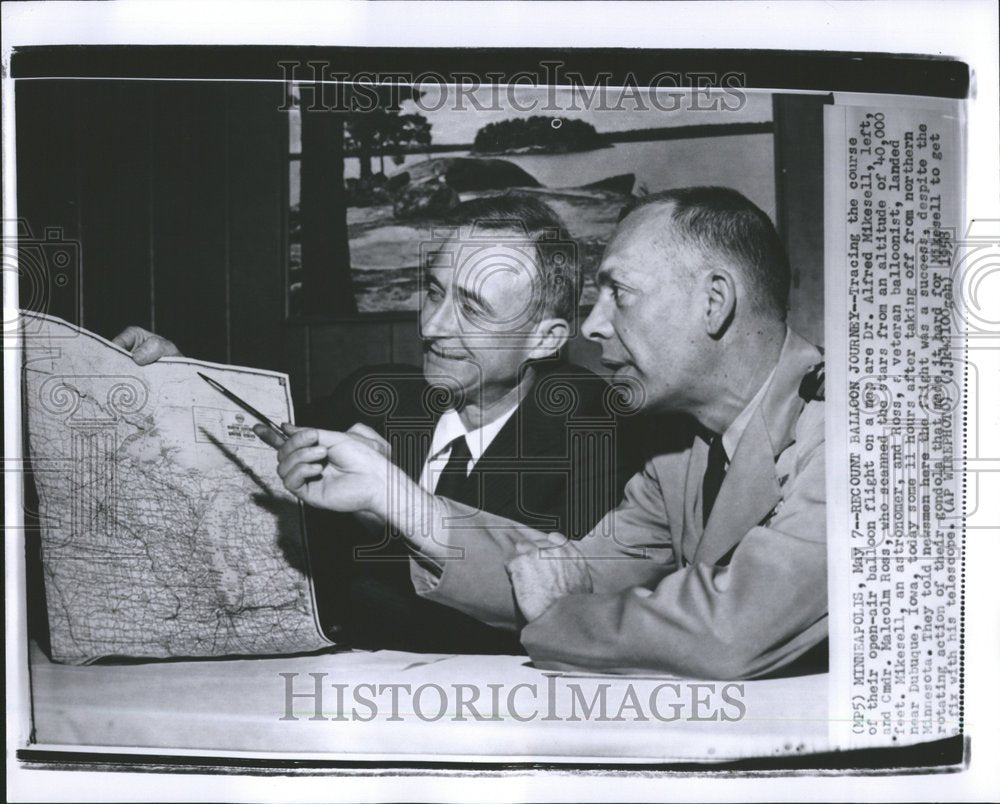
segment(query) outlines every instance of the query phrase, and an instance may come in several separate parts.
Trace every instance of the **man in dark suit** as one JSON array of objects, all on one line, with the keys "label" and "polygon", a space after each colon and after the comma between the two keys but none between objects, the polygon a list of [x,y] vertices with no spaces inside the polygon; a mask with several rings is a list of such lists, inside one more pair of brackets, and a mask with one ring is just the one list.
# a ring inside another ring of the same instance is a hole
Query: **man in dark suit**
[{"label": "man in dark suit", "polygon": [[[312,405],[301,419],[313,425],[369,438],[391,452],[391,460],[428,494],[437,494],[544,531],[583,536],[619,501],[624,484],[636,467],[615,414],[619,395],[595,374],[559,359],[575,327],[581,285],[576,247],[551,209],[533,196],[506,195],[477,199],[459,205],[426,251],[419,332],[424,348],[423,368],[396,365],[365,368],[345,379],[331,397]],[[365,517],[307,509],[310,559],[323,629],[335,640],[363,646],[429,651],[521,652],[517,634],[482,623],[451,608],[416,596],[411,580],[410,561],[420,559],[390,527]],[[178,351],[171,342],[133,326],[114,339],[143,364]],[[257,431],[264,440],[273,443],[270,433]]]},{"label": "man in dark suit", "polygon": [[[360,422],[382,436],[391,447],[391,459],[415,481],[428,483],[428,470],[436,492],[456,501],[542,530],[586,534],[617,501],[635,462],[627,460],[623,424],[615,419],[616,400],[607,384],[588,370],[554,359],[523,367],[520,397],[511,415],[485,434],[473,435],[466,460],[472,469],[457,468],[446,451],[457,417],[450,387],[410,365],[372,366],[349,376],[329,399],[317,404],[306,421],[340,431]],[[355,516],[307,508],[309,548],[314,568],[315,590],[322,620],[334,638],[359,646],[439,652],[516,653],[522,650],[516,634],[484,624],[449,607],[418,597],[412,586],[409,562],[417,557],[398,534],[380,524],[366,530]]]},{"label": "man in dark suit", "polygon": [[[428,251],[419,328],[424,348],[423,368],[396,365],[369,367],[350,375],[330,398],[315,406],[304,420],[324,428],[365,433],[368,427],[389,444],[392,461],[423,489],[541,530],[583,535],[617,502],[633,465],[627,465],[622,429],[615,420],[616,393],[595,374],[558,358],[575,325],[580,286],[576,249],[555,213],[533,197],[508,195],[468,201],[455,209],[444,232]],[[410,561],[417,557],[400,537],[381,522],[366,531],[356,518],[308,509],[311,556],[324,571],[316,574],[318,603],[324,622],[336,629],[331,635],[357,645],[428,651],[521,652],[517,634],[484,624],[453,609],[416,596],[410,578]]]}]

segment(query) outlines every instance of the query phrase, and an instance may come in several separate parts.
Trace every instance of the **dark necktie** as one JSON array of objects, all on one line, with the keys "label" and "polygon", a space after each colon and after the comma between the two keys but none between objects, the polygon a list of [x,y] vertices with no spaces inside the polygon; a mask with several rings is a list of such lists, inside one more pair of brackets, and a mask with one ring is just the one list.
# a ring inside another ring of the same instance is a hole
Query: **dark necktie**
[{"label": "dark necktie", "polygon": [[727,457],[720,434],[712,438],[709,445],[708,459],[703,481],[702,496],[703,526],[707,523],[719,491],[726,473],[726,463]]},{"label": "dark necktie", "polygon": [[465,436],[459,436],[451,442],[451,451],[449,459],[438,479],[435,489],[435,495],[455,499],[460,498],[461,491],[467,479],[467,470],[471,455]]}]

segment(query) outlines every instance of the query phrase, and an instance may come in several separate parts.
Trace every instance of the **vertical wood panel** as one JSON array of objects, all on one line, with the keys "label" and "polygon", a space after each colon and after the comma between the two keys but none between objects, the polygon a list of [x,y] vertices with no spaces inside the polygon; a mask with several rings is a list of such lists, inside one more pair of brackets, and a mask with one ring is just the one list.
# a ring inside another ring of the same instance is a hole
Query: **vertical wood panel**
[{"label": "vertical wood panel", "polygon": [[387,330],[386,337],[390,337],[392,345],[392,362],[416,365],[421,365],[423,358],[422,342],[419,335],[419,325],[416,315],[409,320],[397,321],[387,323]]},{"label": "vertical wood panel", "polygon": [[226,97],[224,84],[162,82],[150,85],[153,107],[153,296],[156,331],[175,341],[184,354],[225,363],[228,353],[227,220],[226,141]]},{"label": "vertical wood panel", "polygon": [[282,368],[289,376],[292,397],[297,416],[301,418],[301,411],[311,402],[310,383],[309,349],[310,327],[306,324],[287,324],[283,341],[285,350]]},{"label": "vertical wood panel", "polygon": [[234,83],[227,86],[228,100],[229,253],[230,257],[229,293],[230,309],[230,362],[272,369],[281,369],[284,359],[283,345],[287,255],[285,251],[284,225],[287,214],[288,113],[279,111],[284,89],[281,84]]},{"label": "vertical wood panel", "polygon": [[20,237],[19,303],[26,308],[55,315],[73,323],[81,323],[82,255],[80,247],[77,158],[77,106],[74,91],[75,82],[53,80],[49,81],[22,81],[16,83],[17,199]]},{"label": "vertical wood panel", "polygon": [[79,151],[81,240],[85,262],[84,289],[86,327],[110,338],[131,323],[148,328],[152,325],[150,297],[150,173],[149,88],[141,83],[119,81],[81,82],[77,89],[77,98],[81,106],[79,129],[80,147]]},{"label": "vertical wood panel", "polygon": [[304,108],[302,119],[301,203],[303,287],[303,308],[307,314],[342,316],[355,315],[356,307],[350,275],[350,258],[347,232],[343,169],[343,115],[322,109],[311,112]]},{"label": "vertical wood panel", "polygon": [[787,248],[792,268],[789,323],[792,328],[814,343],[823,344],[824,294],[824,193],[823,106],[830,101],[827,96],[801,95],[776,95],[773,99],[776,185],[777,228]]}]

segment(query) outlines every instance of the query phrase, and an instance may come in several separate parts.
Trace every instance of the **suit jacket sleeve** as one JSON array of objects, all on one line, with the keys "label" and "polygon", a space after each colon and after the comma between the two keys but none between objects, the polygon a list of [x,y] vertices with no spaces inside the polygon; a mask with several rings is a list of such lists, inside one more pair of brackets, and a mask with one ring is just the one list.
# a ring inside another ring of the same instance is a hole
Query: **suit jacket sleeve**
[{"label": "suit jacket sleeve", "polygon": [[[527,527],[450,500],[440,499],[448,520],[442,532],[454,555],[435,570],[416,562],[411,563],[411,574],[416,590],[423,596],[454,607],[497,627],[520,628],[523,622],[505,564],[516,555],[516,544],[525,539],[539,540],[542,534]],[[592,532],[576,544],[587,557],[595,588],[620,590],[640,584],[652,584],[670,570],[673,558],[662,495],[655,469],[651,461],[644,471],[634,476],[627,484],[622,504],[603,518]]]},{"label": "suit jacket sleeve", "polygon": [[795,446],[789,449],[790,472],[779,507],[741,539],[727,567],[696,562],[665,576],[652,590],[641,586],[623,591],[595,586],[595,594],[567,596],[555,602],[542,616],[523,629],[522,642],[539,666],[555,668],[582,667],[610,672],[663,671],[699,678],[745,678],[763,674],[789,662],[826,637],[827,620],[823,418],[821,413],[801,417]]},{"label": "suit jacket sleeve", "polygon": [[[634,476],[626,486],[623,502],[618,508],[608,513],[593,531],[577,543],[577,548],[586,557],[594,592],[616,592],[636,586],[651,587],[676,566],[664,490],[671,485],[680,485],[668,470],[675,462],[667,459],[659,468],[656,461],[649,461],[643,470]],[[660,473],[665,469],[672,479],[665,482]]]}]

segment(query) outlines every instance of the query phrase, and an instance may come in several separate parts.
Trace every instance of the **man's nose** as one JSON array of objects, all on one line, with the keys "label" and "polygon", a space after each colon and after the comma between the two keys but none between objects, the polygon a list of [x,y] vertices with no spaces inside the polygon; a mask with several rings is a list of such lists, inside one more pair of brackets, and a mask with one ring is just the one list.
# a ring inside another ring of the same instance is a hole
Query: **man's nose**
[{"label": "man's nose", "polygon": [[421,337],[425,339],[445,337],[456,333],[456,318],[453,304],[449,298],[435,302],[425,298],[420,315]]},{"label": "man's nose", "polygon": [[609,339],[612,335],[612,330],[607,308],[607,303],[603,298],[599,298],[591,312],[582,324],[581,331],[586,338],[593,341],[601,341]]}]

